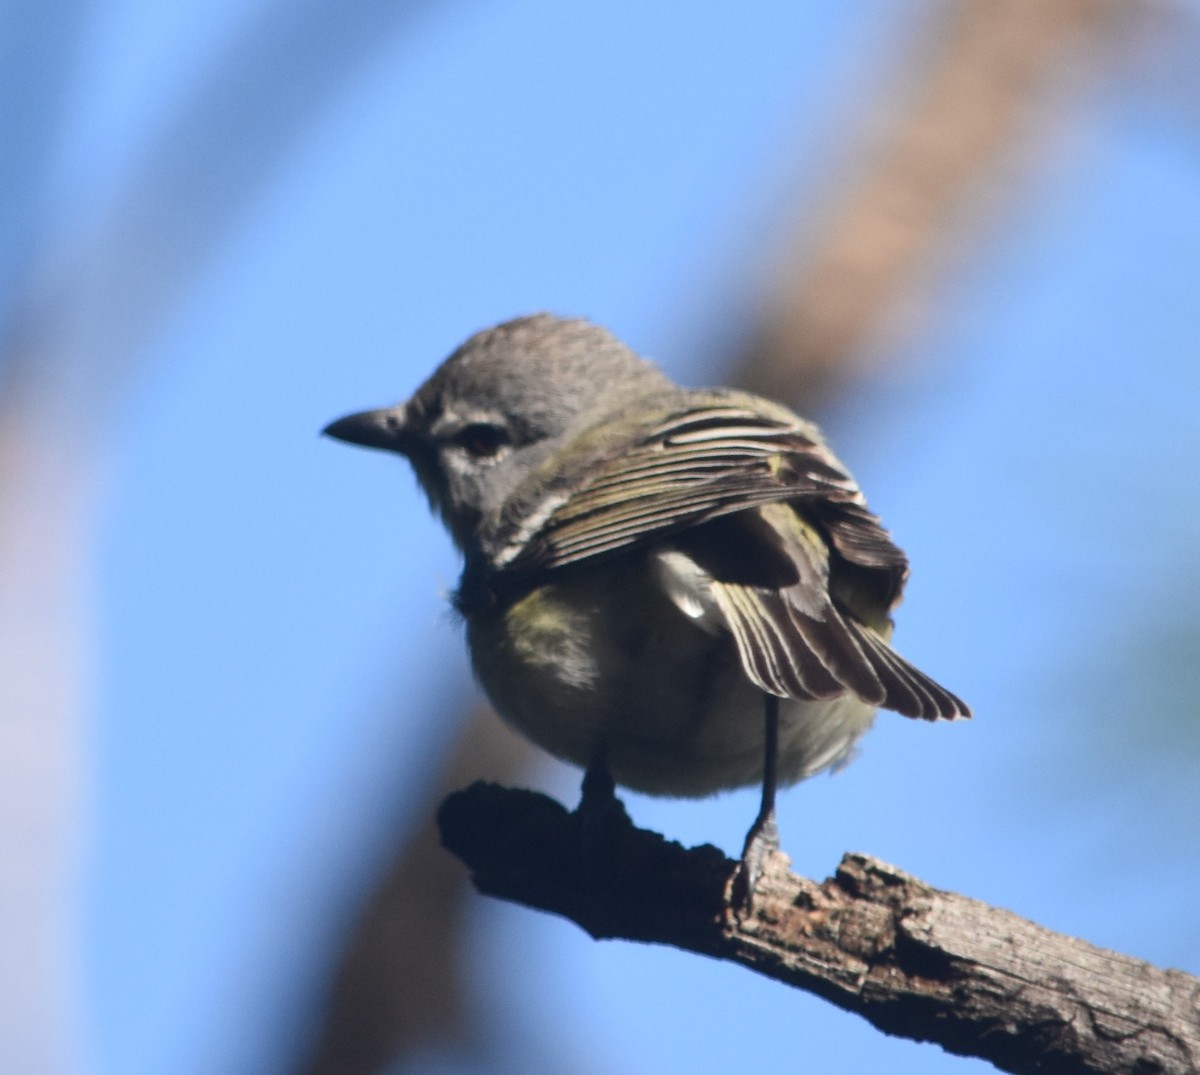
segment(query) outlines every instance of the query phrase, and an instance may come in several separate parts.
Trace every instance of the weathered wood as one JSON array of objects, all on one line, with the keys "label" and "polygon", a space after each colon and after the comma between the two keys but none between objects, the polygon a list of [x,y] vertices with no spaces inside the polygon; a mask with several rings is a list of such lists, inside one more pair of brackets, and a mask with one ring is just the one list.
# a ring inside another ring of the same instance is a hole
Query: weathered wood
[{"label": "weathered wood", "polygon": [[571,813],[552,799],[535,793],[478,783],[447,798],[438,815],[444,845],[466,862],[479,891],[568,917],[597,938],[620,938],[666,944],[737,963],[825,998],[893,1035],[938,1043],[950,1052],[989,1059],[1000,1069],[1016,1073],[1171,1075],[1200,1072],[1200,980],[1058,934],[1011,913],[931,886],[885,863],[861,854],[846,854],[833,877],[819,883],[789,873],[786,855],[771,855],[757,887],[752,911],[739,913],[728,896],[738,864],[710,845],[688,849],[633,826],[619,806],[603,819]]}]

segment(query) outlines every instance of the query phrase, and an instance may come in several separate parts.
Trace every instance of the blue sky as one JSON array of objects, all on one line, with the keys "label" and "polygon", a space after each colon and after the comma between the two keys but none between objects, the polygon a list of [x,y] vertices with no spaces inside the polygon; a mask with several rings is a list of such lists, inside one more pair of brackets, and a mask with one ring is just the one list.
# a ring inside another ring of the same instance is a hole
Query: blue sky
[{"label": "blue sky", "polygon": [[[505,3],[430,7],[375,44],[372,60],[327,97],[155,325],[119,326],[105,296],[154,279],[155,262],[99,264],[71,329],[78,354],[106,359],[106,341],[135,339],[138,362],[106,444],[90,562],[89,668],[79,833],[82,882],[63,928],[73,939],[80,1070],[115,1075],[283,1071],[308,1032],[328,959],[396,833],[413,825],[471,677],[442,597],[458,572],[452,551],[402,463],[320,440],[316,432],[333,416],[404,397],[471,330],[536,308],[594,317],[685,382],[704,383],[746,308],[797,189],[821,205],[865,102],[901,92],[903,49],[920,5],[878,0],[859,4],[692,5],[685,20],[670,5]],[[1130,75],[1096,87],[1058,120],[1071,133],[1012,185],[1001,220],[936,286],[939,321],[822,421],[915,567],[896,635],[900,650],[973,703],[975,722],[927,728],[884,713],[852,766],[789,791],[780,806],[784,845],[802,872],[824,877],[846,849],[869,851],[927,879],[1133,955],[1200,974],[1191,882],[1200,866],[1194,653],[1200,592],[1200,301],[1200,155],[1193,122]],[[883,1036],[823,1003],[735,969],[651,947],[593,943],[570,925],[522,909],[481,903],[475,921],[481,1005],[515,1043],[533,1037],[550,1060],[581,1039],[596,1070],[718,1072],[753,1056],[766,1068],[961,1072],[991,1068]],[[64,247],[111,203],[162,122],[186,101],[244,15],[238,6],[129,3],[89,11],[45,195],[50,237]],[[737,848],[756,803],[749,791],[695,804],[628,797],[636,821],[682,840]],[[191,217],[153,187],[141,226],[164,230],[120,249],[166,258]],[[548,762],[540,783],[569,797],[577,776]],[[468,1057],[427,1057],[417,1070],[477,1070]]]}]

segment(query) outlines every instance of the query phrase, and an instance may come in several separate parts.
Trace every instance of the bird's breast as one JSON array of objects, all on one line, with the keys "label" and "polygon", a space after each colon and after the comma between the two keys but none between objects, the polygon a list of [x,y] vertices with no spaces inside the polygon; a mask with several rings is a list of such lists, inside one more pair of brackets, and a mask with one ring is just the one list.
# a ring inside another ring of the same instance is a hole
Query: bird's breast
[{"label": "bird's breast", "polygon": [[[743,673],[735,646],[704,595],[704,580],[669,551],[661,549],[561,572],[503,603],[466,613],[468,642],[476,675],[500,715],[549,753],[584,767],[601,756],[619,784],[653,794],[694,797],[757,782],[762,774],[763,695]],[[841,759],[871,719],[872,709],[850,698],[818,703],[784,702],[781,735],[781,777],[788,783]]]},{"label": "bird's breast", "polygon": [[644,557],[630,557],[576,571],[565,571],[507,602],[468,617],[468,639],[476,674],[498,711],[532,739],[556,755],[586,766],[601,748],[632,740],[669,744],[687,739],[717,669],[735,664],[735,655],[722,639],[697,629],[666,597]]}]

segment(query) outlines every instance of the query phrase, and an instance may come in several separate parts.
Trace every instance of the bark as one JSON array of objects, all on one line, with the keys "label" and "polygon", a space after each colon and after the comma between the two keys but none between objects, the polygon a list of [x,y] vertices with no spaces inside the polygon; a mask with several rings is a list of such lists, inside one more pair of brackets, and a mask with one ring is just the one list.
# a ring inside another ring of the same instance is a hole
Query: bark
[{"label": "bark", "polygon": [[867,855],[847,853],[832,877],[820,883],[791,874],[783,853],[770,855],[750,909],[740,910],[730,896],[738,864],[710,845],[688,849],[633,826],[621,808],[602,820],[571,812],[542,794],[477,783],[445,800],[438,815],[443,844],[466,863],[479,891],[568,917],[597,938],[619,938],[665,944],[736,963],[829,1000],[892,1035],[938,1043],[949,1052],[987,1059],[1002,1070],[1016,1073],[1178,1075],[1200,1071],[1200,980],[1177,970],[1166,970],[1043,928],[1006,910],[941,890]]}]

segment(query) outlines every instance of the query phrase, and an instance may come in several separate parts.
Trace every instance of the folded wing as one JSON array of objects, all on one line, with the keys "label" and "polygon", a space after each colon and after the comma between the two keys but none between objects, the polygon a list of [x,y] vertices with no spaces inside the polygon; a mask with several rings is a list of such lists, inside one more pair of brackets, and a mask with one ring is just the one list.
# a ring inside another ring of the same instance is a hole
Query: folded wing
[{"label": "folded wing", "polygon": [[865,701],[914,717],[934,719],[969,715],[964,703],[897,655],[888,645],[889,611],[899,598],[908,572],[906,558],[869,509],[856,483],[809,424],[772,405],[732,393],[700,408],[692,404],[647,423],[632,416],[630,438],[614,448],[610,440],[589,451],[586,432],[568,454],[580,461],[550,481],[530,481],[537,494],[508,518],[497,520],[485,539],[492,570],[507,574],[552,570],[642,545],[667,542],[696,562],[711,582],[711,593],[734,639],[747,676],[768,693],[799,699],[828,699],[851,691]]}]

